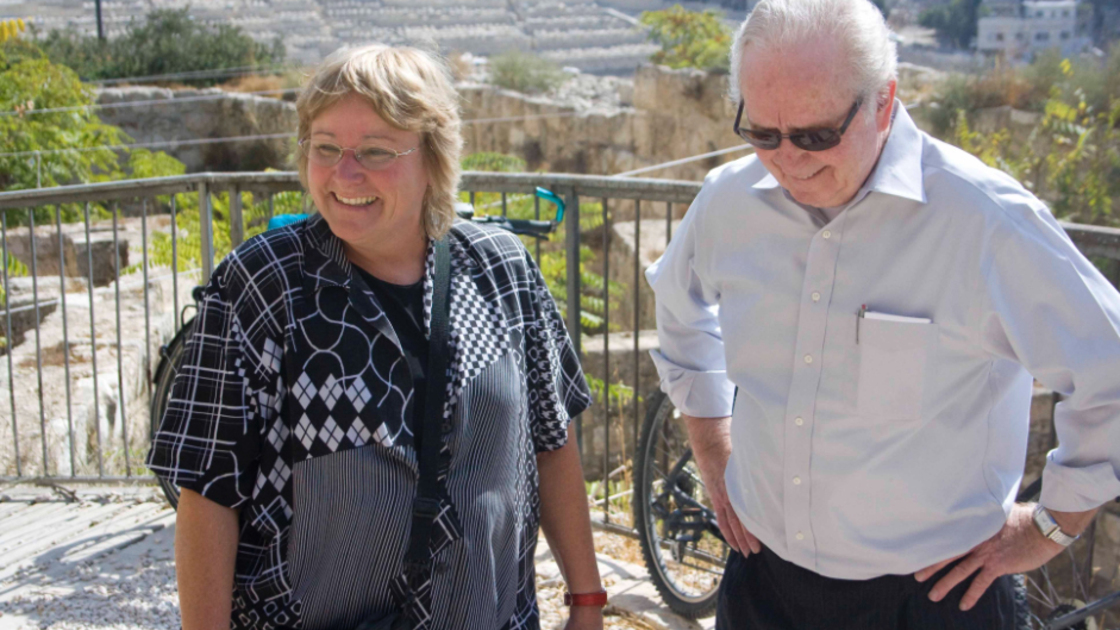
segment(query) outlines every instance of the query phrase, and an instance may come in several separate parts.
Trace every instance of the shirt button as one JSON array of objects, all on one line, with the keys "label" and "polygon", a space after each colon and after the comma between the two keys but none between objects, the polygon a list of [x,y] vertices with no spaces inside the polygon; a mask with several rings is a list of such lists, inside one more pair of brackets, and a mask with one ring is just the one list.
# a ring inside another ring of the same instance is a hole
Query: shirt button
[{"label": "shirt button", "polygon": [[822,234],[823,239],[828,239],[830,238],[832,234],[829,230],[825,230]]},{"label": "shirt button", "polygon": [[794,485],[800,485],[801,481],[800,477],[796,476],[792,480]]},{"label": "shirt button", "polygon": [[801,426],[805,423],[804,422],[803,418],[799,417],[797,417],[794,422],[797,426]]},{"label": "shirt button", "polygon": [[821,294],[818,292],[813,292],[811,296],[811,297],[814,302],[818,302],[821,298]]},{"label": "shirt button", "polygon": [[807,354],[804,358],[804,362],[807,364],[811,364],[813,362],[813,358],[811,355]]},{"label": "shirt button", "polygon": [[795,538],[800,541],[803,540],[804,540],[804,534],[801,532],[797,532]]}]

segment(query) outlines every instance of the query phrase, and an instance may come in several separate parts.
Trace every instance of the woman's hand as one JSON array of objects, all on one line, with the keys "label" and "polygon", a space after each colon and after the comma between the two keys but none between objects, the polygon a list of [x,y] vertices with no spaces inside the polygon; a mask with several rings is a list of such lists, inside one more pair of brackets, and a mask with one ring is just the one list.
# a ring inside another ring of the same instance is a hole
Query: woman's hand
[{"label": "woman's hand", "polygon": [[570,608],[570,616],[565,626],[565,630],[601,630],[604,626],[602,609],[597,606],[574,606]]}]

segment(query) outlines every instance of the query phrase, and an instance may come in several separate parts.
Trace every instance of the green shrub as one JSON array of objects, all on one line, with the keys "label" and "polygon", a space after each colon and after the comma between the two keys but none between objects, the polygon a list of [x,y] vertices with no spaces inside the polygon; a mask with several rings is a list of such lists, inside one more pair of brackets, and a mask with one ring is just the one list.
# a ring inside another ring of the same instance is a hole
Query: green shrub
[{"label": "green shrub", "polygon": [[[268,44],[256,42],[238,27],[229,25],[210,25],[194,20],[185,8],[180,10],[156,10],[148,13],[142,21],[131,20],[124,35],[104,42],[96,37],[83,35],[72,29],[52,31],[39,43],[52,61],[69,66],[86,80],[148,76],[192,71],[274,66],[284,61],[286,51],[279,37]],[[180,79],[176,82],[198,85],[212,85],[226,78]]]},{"label": "green shrub", "polygon": [[731,44],[732,31],[719,12],[710,9],[702,12],[689,11],[677,4],[667,10],[643,12],[640,23],[650,27],[649,38],[663,48],[651,56],[651,61],[674,68],[695,68],[714,71],[726,71],[729,66],[728,50]]},{"label": "green shrub", "polygon": [[1048,203],[1057,218],[1079,223],[1120,226],[1116,203],[1120,198],[1120,95],[1113,95],[1107,107],[1099,108],[1088,102],[1073,65],[1068,60],[1059,63],[1060,79],[1051,89],[1051,96],[1042,105],[1042,118],[1026,139],[1017,141],[1005,130],[986,135],[970,130],[966,110],[957,109],[952,141],[977,156],[989,165],[1007,172]]},{"label": "green shrub", "polygon": [[462,170],[473,171],[498,172],[524,172],[526,168],[526,162],[517,156],[490,152],[477,152],[464,157],[461,162]]},{"label": "green shrub", "polygon": [[1030,65],[1021,67],[1001,63],[981,74],[951,74],[935,89],[934,108],[927,113],[934,135],[944,138],[952,136],[958,110],[969,114],[985,108],[1004,106],[1041,113],[1045,111],[1048,102],[1063,92],[1085,101],[1087,107],[1099,112],[1110,109],[1112,101],[1120,97],[1120,45],[1114,45],[1105,62],[1063,59],[1056,49],[1039,53]]},{"label": "green shrub", "polygon": [[500,87],[528,94],[545,92],[561,85],[567,77],[562,69],[553,62],[532,54],[518,51],[508,51],[490,59],[489,66],[490,82]]}]

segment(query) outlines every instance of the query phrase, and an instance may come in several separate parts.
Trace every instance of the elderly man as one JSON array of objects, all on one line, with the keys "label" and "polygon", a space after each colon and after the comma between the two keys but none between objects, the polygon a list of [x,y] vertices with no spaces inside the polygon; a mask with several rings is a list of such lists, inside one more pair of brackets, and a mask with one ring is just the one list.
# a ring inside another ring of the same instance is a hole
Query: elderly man
[{"label": "elderly man", "polygon": [[[732,50],[732,89],[741,106],[735,129],[757,153],[712,171],[665,254],[646,274],[656,296],[661,350],[653,354],[664,389],[686,417],[692,447],[732,553],[721,588],[717,628],[929,629],[1014,627],[1011,574],[1041,566],[1086,527],[1096,508],[1120,493],[1120,295],[1075,248],[1043,204],[1011,178],[920,131],[896,98],[896,53],[881,15],[868,0],[763,0],[741,26]],[[1048,455],[1040,506],[1016,504],[1027,443],[1032,376],[1065,396],[1055,417],[1060,446]]]}]

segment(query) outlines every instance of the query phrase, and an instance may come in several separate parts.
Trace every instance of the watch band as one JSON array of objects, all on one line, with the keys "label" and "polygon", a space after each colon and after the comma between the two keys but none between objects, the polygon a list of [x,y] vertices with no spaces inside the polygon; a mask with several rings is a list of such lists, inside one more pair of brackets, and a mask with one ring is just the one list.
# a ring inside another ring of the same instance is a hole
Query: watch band
[{"label": "watch band", "polygon": [[1059,525],[1047,509],[1040,504],[1037,504],[1033,512],[1033,520],[1036,526],[1044,537],[1065,547],[1067,547],[1079,538],[1079,536],[1072,536],[1062,531]]},{"label": "watch band", "polygon": [[607,593],[604,589],[599,591],[591,593],[573,593],[565,592],[564,599],[565,606],[590,606],[601,607],[606,606],[608,599]]}]

